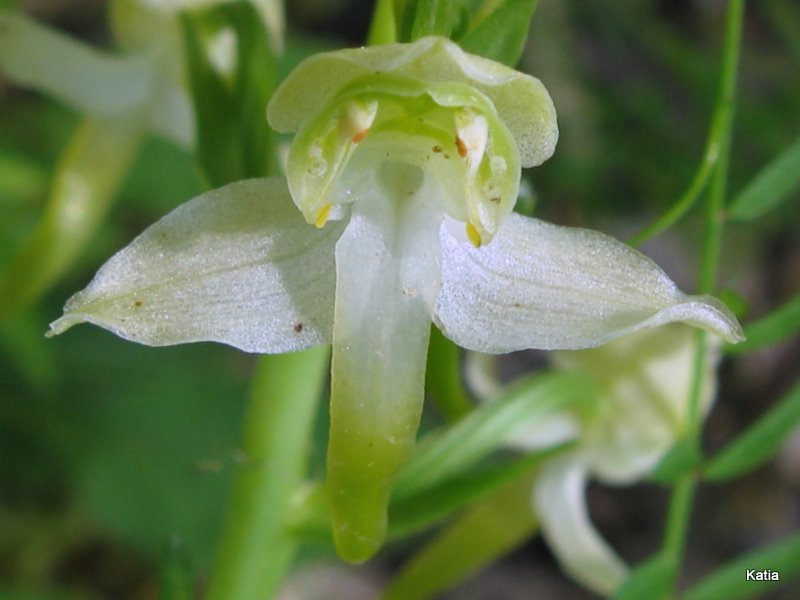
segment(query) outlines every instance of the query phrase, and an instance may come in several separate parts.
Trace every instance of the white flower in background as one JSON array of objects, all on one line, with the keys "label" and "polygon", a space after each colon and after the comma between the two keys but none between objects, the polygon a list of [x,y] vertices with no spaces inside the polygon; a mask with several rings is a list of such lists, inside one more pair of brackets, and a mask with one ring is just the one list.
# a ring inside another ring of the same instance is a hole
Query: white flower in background
[{"label": "white flower in background", "polygon": [[165,217],[110,260],[86,289],[69,300],[63,317],[51,325],[54,334],[86,320],[135,341],[157,346],[212,339],[252,352],[285,353],[332,341],[331,438],[328,459],[328,488],[336,542],[342,556],[363,561],[377,549],[385,534],[387,501],[393,475],[411,451],[422,407],[425,363],[431,320],[458,345],[486,352],[506,352],[523,348],[586,348],[645,327],[681,320],[709,329],[731,341],[742,339],[739,324],[715,298],[684,295],[651,260],[601,233],[555,226],[512,213],[522,167],[536,166],[551,155],[557,139],[555,110],[540,81],[492,61],[466,54],[447,39],[429,37],[414,42],[315,55],[300,65],[277,91],[268,109],[269,122],[280,131],[297,131],[288,160],[288,183],[277,179],[245,180],[200,196]]},{"label": "white flower in background", "polygon": [[[534,509],[540,520],[544,536],[565,571],[588,588],[603,595],[611,595],[627,577],[627,566],[590,523],[584,491],[590,478],[611,485],[628,485],[646,478],[666,454],[685,434],[697,339],[690,327],[674,324],[622,337],[599,348],[572,352],[556,352],[550,355],[555,369],[590,375],[597,387],[596,402],[581,405],[581,410],[561,412],[534,424],[522,424],[513,430],[508,442],[519,449],[538,450],[569,440],[576,440],[576,446],[545,463],[534,486]],[[720,339],[709,335],[700,396],[702,415],[707,414],[716,391],[716,367],[719,357]],[[472,389],[482,398],[495,395],[499,384],[484,356],[469,356],[468,373]]]},{"label": "white flower in background", "polygon": [[[36,229],[0,274],[0,308],[5,315],[23,308],[66,271],[104,217],[146,134],[154,132],[185,148],[192,148],[194,139],[193,111],[184,79],[184,53],[177,11],[212,4],[211,0],[184,0],[168,2],[157,0],[115,0],[109,4],[110,24],[119,52],[103,52],[41,24],[20,13],[0,9],[0,76],[15,84],[31,88],[57,98],[82,113],[83,119],[57,165],[47,205]],[[282,32],[280,0],[253,0],[272,33],[272,41],[279,45]],[[235,48],[231,43],[211,44],[217,63],[231,62]]]},{"label": "white flower in background", "polygon": [[[194,138],[192,110],[185,83],[183,50],[178,18],[179,11],[219,3],[219,0],[114,0],[109,7],[110,26],[121,52],[111,53],[95,49],[18,13],[0,10],[0,73],[14,83],[46,93],[63,101],[86,115],[120,127],[122,121],[140,133],[150,130],[186,147],[191,147]],[[253,0],[253,4],[260,10],[277,44],[282,41],[282,16],[280,3],[273,0]]]}]

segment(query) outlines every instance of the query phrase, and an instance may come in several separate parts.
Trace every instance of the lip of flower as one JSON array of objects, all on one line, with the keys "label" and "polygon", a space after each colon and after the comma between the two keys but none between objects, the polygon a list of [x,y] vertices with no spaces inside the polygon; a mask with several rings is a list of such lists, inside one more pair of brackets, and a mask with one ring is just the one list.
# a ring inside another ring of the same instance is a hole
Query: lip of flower
[{"label": "lip of flower", "polygon": [[[431,320],[461,346],[492,353],[526,348],[578,348],[594,346],[639,328],[681,319],[711,329],[732,342],[742,338],[737,321],[723,305],[712,298],[685,296],[651,260],[601,233],[558,227],[509,213],[518,185],[519,167],[536,165],[551,154],[557,135],[554,109],[545,89],[537,80],[485,59],[468,55],[443,38],[424,38],[412,44],[339,51],[314,57],[301,64],[277,91],[267,110],[271,125],[282,131],[299,131],[289,156],[288,183],[276,178],[238,182],[196,198],[156,223],[106,264],[87,288],[68,301],[64,316],[51,325],[52,335],[87,320],[127,338],[154,346],[213,339],[252,352],[288,352],[332,340],[331,427],[328,457],[328,488],[335,541],[342,557],[362,561],[376,551],[385,535],[387,506],[393,475],[411,453],[422,407],[425,365]],[[498,209],[484,186],[487,182],[504,193]],[[449,163],[431,155],[451,153]]]}]

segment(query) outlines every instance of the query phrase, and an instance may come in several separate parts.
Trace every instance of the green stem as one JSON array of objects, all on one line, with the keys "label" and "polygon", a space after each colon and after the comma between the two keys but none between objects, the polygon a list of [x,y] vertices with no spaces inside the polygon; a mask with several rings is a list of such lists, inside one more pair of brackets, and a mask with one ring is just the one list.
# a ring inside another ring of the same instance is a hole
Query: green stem
[{"label": "green stem", "polygon": [[329,348],[324,346],[296,353],[260,357],[254,378],[243,438],[245,461],[236,474],[226,522],[221,538],[207,596],[208,600],[261,600],[272,597],[291,563],[297,546],[287,530],[292,498],[304,479],[308,447],[313,424],[328,366]]},{"label": "green stem", "polygon": [[[744,0],[730,0],[726,23],[725,46],[720,90],[715,110],[713,130],[717,138],[713,143],[718,150],[717,162],[711,182],[706,206],[700,271],[699,292],[706,294],[713,293],[717,277],[724,221],[724,209],[734,109],[736,83],[744,8]],[[673,586],[678,575],[683,556],[696,483],[693,474],[688,474],[677,481],[673,488],[662,551],[670,559],[674,572]],[[706,361],[706,334],[700,333],[697,337],[696,352],[688,412],[687,433],[691,442],[699,447],[702,421],[701,401],[703,365]]]},{"label": "green stem", "polygon": [[460,352],[458,347],[448,339],[434,326],[431,330],[431,334],[426,371],[426,389],[439,410],[446,419],[451,422],[456,421],[470,413],[473,407],[462,384],[460,376]]},{"label": "green stem", "polygon": [[666,230],[678,221],[693,207],[704,191],[717,163],[718,153],[717,139],[719,135],[717,126],[718,120],[714,120],[710,129],[707,144],[700,164],[691,182],[678,201],[660,218],[628,240],[629,245],[638,246]]}]

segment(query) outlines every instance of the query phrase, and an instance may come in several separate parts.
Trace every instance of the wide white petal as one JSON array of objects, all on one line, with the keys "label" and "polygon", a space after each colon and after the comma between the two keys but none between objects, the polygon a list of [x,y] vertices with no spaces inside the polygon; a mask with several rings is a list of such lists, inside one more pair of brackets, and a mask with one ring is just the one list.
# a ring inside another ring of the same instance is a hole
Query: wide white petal
[{"label": "wide white petal", "polygon": [[663,271],[647,257],[610,237],[595,231],[563,227],[512,214],[489,244],[476,248],[459,235],[460,229],[447,222],[441,227],[442,259],[442,288],[436,311],[437,322],[445,335],[463,347],[483,352],[500,353],[528,348],[551,349],[578,349],[596,346],[622,335],[639,329],[679,321],[704,328],[732,342],[743,340],[739,323],[722,303],[710,296],[688,296],[681,292]]},{"label": "wide white petal", "polygon": [[612,594],[627,576],[627,568],[624,563],[593,526],[589,518],[585,497],[587,467],[579,454],[569,454],[554,459],[545,466],[537,478],[534,488],[534,508],[540,519],[544,536],[549,546],[556,556],[563,570],[576,580],[596,592],[607,596]]},{"label": "wide white petal", "polygon": [[143,57],[119,58],[104,54],[69,37],[37,23],[22,15],[0,10],[0,72],[15,83],[51,94],[80,110],[98,116],[114,116],[130,111],[141,105],[150,95],[155,73],[151,62]]},{"label": "wide white petal", "polygon": [[174,210],[147,230],[103,266],[88,287],[71,298],[65,308],[65,315],[50,326],[55,335],[78,323],[89,322],[105,328],[124,338],[154,346],[200,341],[218,341],[249,352],[278,353],[294,351],[329,341],[332,323],[335,274],[333,248],[344,224],[333,223],[322,231],[306,224],[289,197],[283,178],[245,180],[202,195]]}]

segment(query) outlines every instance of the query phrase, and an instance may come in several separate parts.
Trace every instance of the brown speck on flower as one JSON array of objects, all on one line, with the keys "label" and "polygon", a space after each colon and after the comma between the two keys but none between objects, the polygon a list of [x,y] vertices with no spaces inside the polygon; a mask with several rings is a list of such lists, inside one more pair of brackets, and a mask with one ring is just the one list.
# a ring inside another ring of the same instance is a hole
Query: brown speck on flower
[{"label": "brown speck on flower", "polygon": [[293,328],[296,333],[301,333],[303,330],[303,324],[300,322],[299,322],[295,324]]},{"label": "brown speck on flower", "polygon": [[432,151],[435,153],[440,153],[444,150],[443,149],[441,145],[435,145],[432,147]]},{"label": "brown speck on flower", "polygon": [[357,144],[364,140],[367,135],[369,131],[369,129],[365,129],[361,131],[360,131],[354,135],[351,139],[352,143]]},{"label": "brown speck on flower", "polygon": [[455,142],[458,152],[461,157],[467,157],[468,149],[466,144],[460,137],[456,136]]}]

